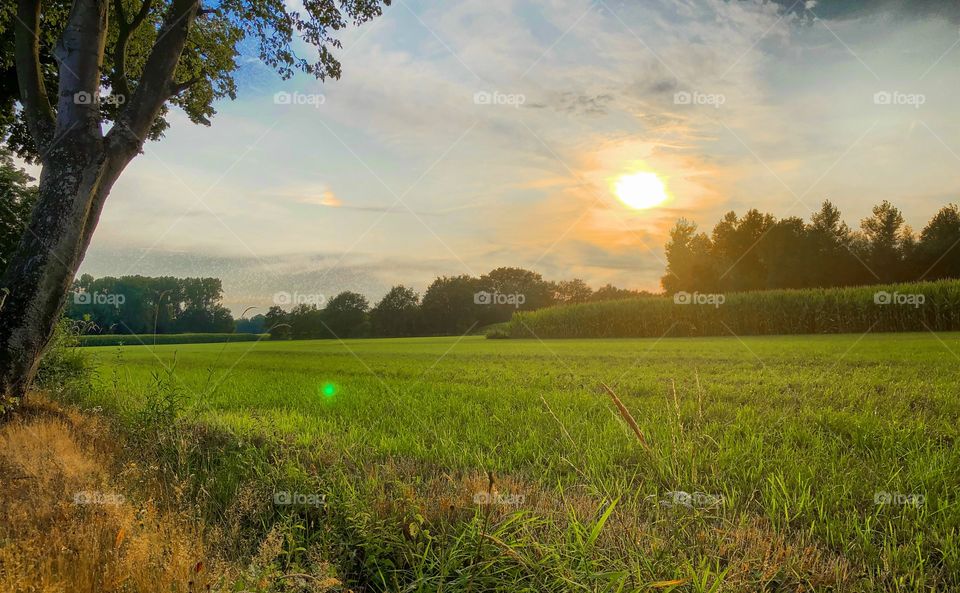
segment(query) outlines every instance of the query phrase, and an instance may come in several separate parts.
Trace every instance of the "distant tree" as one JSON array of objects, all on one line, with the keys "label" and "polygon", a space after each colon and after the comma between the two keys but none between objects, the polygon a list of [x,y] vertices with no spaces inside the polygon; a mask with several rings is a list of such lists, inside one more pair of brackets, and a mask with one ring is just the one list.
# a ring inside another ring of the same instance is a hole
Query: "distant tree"
[{"label": "distant tree", "polygon": [[767,277],[767,271],[757,247],[775,223],[775,219],[772,215],[760,213],[757,209],[750,209],[741,219],[733,212],[728,212],[713,230],[711,240],[714,254],[720,273],[719,277],[720,289],[727,291],[737,291],[752,290],[764,288]]},{"label": "distant tree", "polygon": [[904,219],[901,212],[889,202],[885,200],[872,209],[872,215],[861,222],[861,227],[866,244],[865,260],[868,266],[879,277],[880,281],[887,282],[903,279],[903,267]]},{"label": "distant tree", "polygon": [[670,231],[670,237],[665,247],[666,265],[665,275],[660,279],[666,294],[671,295],[679,291],[696,291],[713,292],[717,289],[718,281],[717,267],[713,258],[713,245],[705,233],[697,233],[697,224],[681,218]]},{"label": "distant tree", "polygon": [[271,306],[264,318],[264,322],[265,330],[270,334],[271,338],[276,340],[285,339],[290,339],[291,335],[291,330],[289,316],[280,306]]},{"label": "distant tree", "polygon": [[921,232],[914,258],[912,278],[919,279],[960,278],[960,218],[960,210],[956,204],[950,204],[941,209],[928,223]]},{"label": "distant tree", "polygon": [[766,272],[766,277],[761,288],[773,289],[792,288],[802,288],[815,285],[814,270],[809,255],[812,250],[812,243],[807,226],[800,217],[791,217],[775,222],[756,248],[760,256],[761,266]]},{"label": "distant tree", "polygon": [[303,303],[294,306],[286,316],[286,320],[290,327],[289,330],[291,339],[305,339],[328,338],[334,337],[327,328],[323,313],[316,305]]},{"label": "distant tree", "polygon": [[[532,310],[553,305],[553,286],[538,273],[520,268],[500,267],[485,274],[478,280],[481,289],[493,295],[501,295],[508,300],[516,300],[516,304],[491,302],[481,311],[480,318],[484,324],[508,321],[516,310]],[[492,300],[499,298],[494,296]]]},{"label": "distant tree", "polygon": [[36,186],[32,185],[34,179],[23,170],[14,164],[10,151],[4,146],[0,145],[0,275],[1,277],[26,228],[32,208],[37,196]]},{"label": "distant tree", "polygon": [[450,277],[439,277],[428,287],[421,301],[421,317],[420,326],[424,332],[430,335],[457,335],[465,333],[469,328],[479,326],[483,321],[484,305],[475,303],[477,293],[485,290],[476,278],[465,275]]},{"label": "distant tree", "polygon": [[554,289],[554,294],[553,301],[559,304],[575,304],[588,302],[594,291],[581,279],[576,278],[572,280],[556,282]]},{"label": "distant tree", "polygon": [[626,299],[653,296],[647,291],[641,291],[618,288],[608,283],[595,291],[591,296],[590,300],[594,302]]},{"label": "distant tree", "polygon": [[185,278],[133,276],[92,278],[88,273],[73,282],[65,313],[70,319],[89,319],[103,332],[140,334],[181,332],[186,333],[229,333],[234,331],[234,323],[229,311],[221,305],[222,293],[221,280],[214,278]]},{"label": "distant tree", "polygon": [[369,307],[368,300],[362,295],[354,292],[346,291],[339,294],[329,301],[322,311],[322,317],[326,330],[339,339],[365,337],[369,334],[369,325],[367,314]]},{"label": "distant tree", "polygon": [[806,255],[811,281],[811,286],[818,287],[842,286],[869,283],[870,272],[863,262],[859,261],[853,248],[854,238],[850,228],[843,220],[839,209],[827,199],[821,206],[820,210],[814,213],[808,226],[808,234],[810,242],[809,251]]},{"label": "distant tree", "polygon": [[240,333],[261,334],[265,332],[266,326],[266,318],[264,314],[258,314],[248,319],[244,318],[236,320],[235,325],[235,329],[236,333]]},{"label": "distant tree", "polygon": [[419,316],[419,295],[411,289],[404,286],[400,285],[393,287],[373,308],[370,313],[371,330],[373,335],[385,337],[402,337],[416,335]]}]

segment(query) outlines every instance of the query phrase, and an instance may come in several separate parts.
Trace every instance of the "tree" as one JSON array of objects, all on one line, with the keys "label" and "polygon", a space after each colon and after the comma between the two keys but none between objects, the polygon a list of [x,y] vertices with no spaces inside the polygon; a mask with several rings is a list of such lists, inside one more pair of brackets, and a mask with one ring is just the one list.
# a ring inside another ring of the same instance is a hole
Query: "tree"
[{"label": "tree", "polygon": [[554,295],[553,299],[556,303],[563,304],[575,304],[588,302],[594,291],[581,279],[576,278],[572,280],[556,282],[554,289]]},{"label": "tree", "polygon": [[872,215],[861,222],[861,227],[866,244],[866,262],[881,281],[887,282],[901,279],[903,264],[904,219],[900,211],[889,202],[885,200],[880,204],[872,208]]},{"label": "tree", "polygon": [[31,209],[36,199],[37,189],[32,184],[34,179],[14,164],[10,152],[6,147],[0,146],[0,275],[6,269],[8,261],[13,254],[28,222]]},{"label": "tree", "polygon": [[508,321],[516,310],[532,310],[553,305],[553,286],[538,273],[520,268],[500,267],[485,274],[478,280],[482,291],[490,294],[490,302],[486,303],[481,315],[481,323],[485,324]]},{"label": "tree", "polygon": [[618,288],[608,283],[595,291],[590,300],[595,302],[626,299],[637,298],[647,296],[652,296],[650,292]]},{"label": "tree", "polygon": [[270,334],[271,339],[289,339],[291,335],[289,320],[288,315],[280,306],[271,306],[265,316],[264,323],[266,331]]},{"label": "tree", "polygon": [[960,250],[958,246],[960,242],[960,208],[955,204],[950,204],[940,210],[928,223],[921,232],[914,260],[914,279],[928,279],[955,278],[960,277]]},{"label": "tree", "polygon": [[232,316],[221,304],[222,292],[221,281],[216,278],[186,278],[133,276],[93,278],[85,274],[75,281],[66,308],[66,316],[72,319],[84,319],[93,322],[93,327],[104,333],[184,333],[191,332],[214,333],[229,333],[235,331]]},{"label": "tree", "polygon": [[734,291],[754,290],[763,288],[767,277],[767,270],[763,263],[758,246],[765,238],[768,232],[776,222],[772,215],[760,213],[757,209],[750,209],[741,219],[732,211],[726,214],[724,218],[713,230],[712,242],[715,259],[720,270],[719,289]]},{"label": "tree", "polygon": [[421,303],[421,319],[420,326],[426,333],[434,335],[462,335],[472,328],[481,324],[484,304],[478,304],[477,294],[484,291],[477,279],[467,275],[451,277],[439,277],[427,288]]},{"label": "tree", "polygon": [[248,319],[246,318],[237,319],[235,323],[235,333],[263,334],[266,329],[266,318],[264,314],[258,314]]},{"label": "tree", "polygon": [[346,291],[337,295],[327,303],[322,312],[322,320],[328,333],[336,339],[364,337],[369,333],[369,325],[367,317],[369,306],[367,299],[362,295],[354,292]]},{"label": "tree", "polygon": [[402,337],[415,335],[417,331],[417,323],[419,315],[419,295],[411,289],[404,286],[400,285],[393,287],[374,307],[370,313],[371,330],[374,336],[391,337]]},{"label": "tree", "polygon": [[869,283],[872,277],[870,270],[855,256],[854,243],[855,238],[847,224],[842,220],[842,216],[838,208],[827,199],[822,204],[820,210],[812,214],[811,222],[808,226],[809,248],[808,258],[811,268],[811,286],[819,287],[843,286]]},{"label": "tree", "polygon": [[[330,50],[341,45],[331,34],[352,22],[358,25],[379,15],[389,0],[313,0],[292,11],[285,3],[262,0],[223,0],[210,8],[200,7],[200,0],[75,0],[69,6],[65,0],[17,0],[16,10],[1,10],[3,65],[15,65],[17,85],[15,97],[9,85],[0,87],[0,123],[18,151],[42,165],[37,204],[0,285],[10,291],[0,314],[0,407],[5,409],[20,400],[31,382],[113,184],[148,139],[159,139],[167,125],[167,105],[179,106],[194,123],[208,124],[215,99],[235,96],[236,86],[233,75],[241,41],[248,40],[256,46],[261,60],[287,79],[299,70],[323,79],[340,76],[340,65]],[[294,38],[318,48],[316,63],[300,57],[294,47]],[[102,101],[100,89],[110,89]]]},{"label": "tree", "polygon": [[758,249],[762,266],[766,271],[766,277],[762,288],[772,289],[793,288],[802,288],[814,285],[814,270],[817,264],[810,260],[811,244],[807,226],[800,217],[790,217],[778,221],[771,227],[756,249]]},{"label": "tree", "polygon": [[665,247],[667,263],[665,274],[661,279],[661,284],[668,295],[681,291],[693,292],[698,290],[713,291],[718,283],[716,267],[712,258],[713,245],[705,233],[697,233],[697,224],[681,218],[670,231],[670,238]]}]

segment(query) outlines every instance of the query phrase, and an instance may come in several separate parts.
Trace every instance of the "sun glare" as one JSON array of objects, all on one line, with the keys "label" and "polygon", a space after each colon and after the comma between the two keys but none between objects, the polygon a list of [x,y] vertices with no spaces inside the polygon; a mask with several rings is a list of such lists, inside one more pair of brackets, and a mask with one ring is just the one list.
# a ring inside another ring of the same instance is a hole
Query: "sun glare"
[{"label": "sun glare", "polygon": [[647,209],[664,203],[668,198],[664,184],[654,172],[639,172],[622,176],[615,182],[615,192],[618,198],[626,205],[634,209]]}]

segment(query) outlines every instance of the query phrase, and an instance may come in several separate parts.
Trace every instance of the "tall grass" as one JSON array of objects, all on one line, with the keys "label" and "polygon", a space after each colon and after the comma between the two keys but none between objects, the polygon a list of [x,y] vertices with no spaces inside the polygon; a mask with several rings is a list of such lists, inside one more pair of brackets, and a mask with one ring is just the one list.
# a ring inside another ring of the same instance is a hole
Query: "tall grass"
[{"label": "tall grass", "polygon": [[745,292],[720,295],[699,295],[700,299],[712,304],[676,303],[673,297],[653,297],[575,305],[515,313],[508,328],[511,337],[566,338],[596,338],[800,334],[931,331],[954,331],[960,329],[960,280],[842,288]]}]

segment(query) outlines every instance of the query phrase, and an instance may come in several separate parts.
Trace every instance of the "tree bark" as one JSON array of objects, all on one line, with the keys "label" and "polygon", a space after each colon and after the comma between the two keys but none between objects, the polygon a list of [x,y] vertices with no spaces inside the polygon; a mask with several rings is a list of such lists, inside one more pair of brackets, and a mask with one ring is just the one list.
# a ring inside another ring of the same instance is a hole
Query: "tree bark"
[{"label": "tree bark", "polygon": [[114,169],[103,150],[91,151],[76,147],[78,140],[64,140],[50,152],[51,158],[41,173],[38,200],[28,227],[2,281],[2,286],[9,291],[0,310],[0,394],[7,401],[22,398],[36,374],[40,358],[51,337],[71,283],[82,260],[87,221],[115,180]]}]

